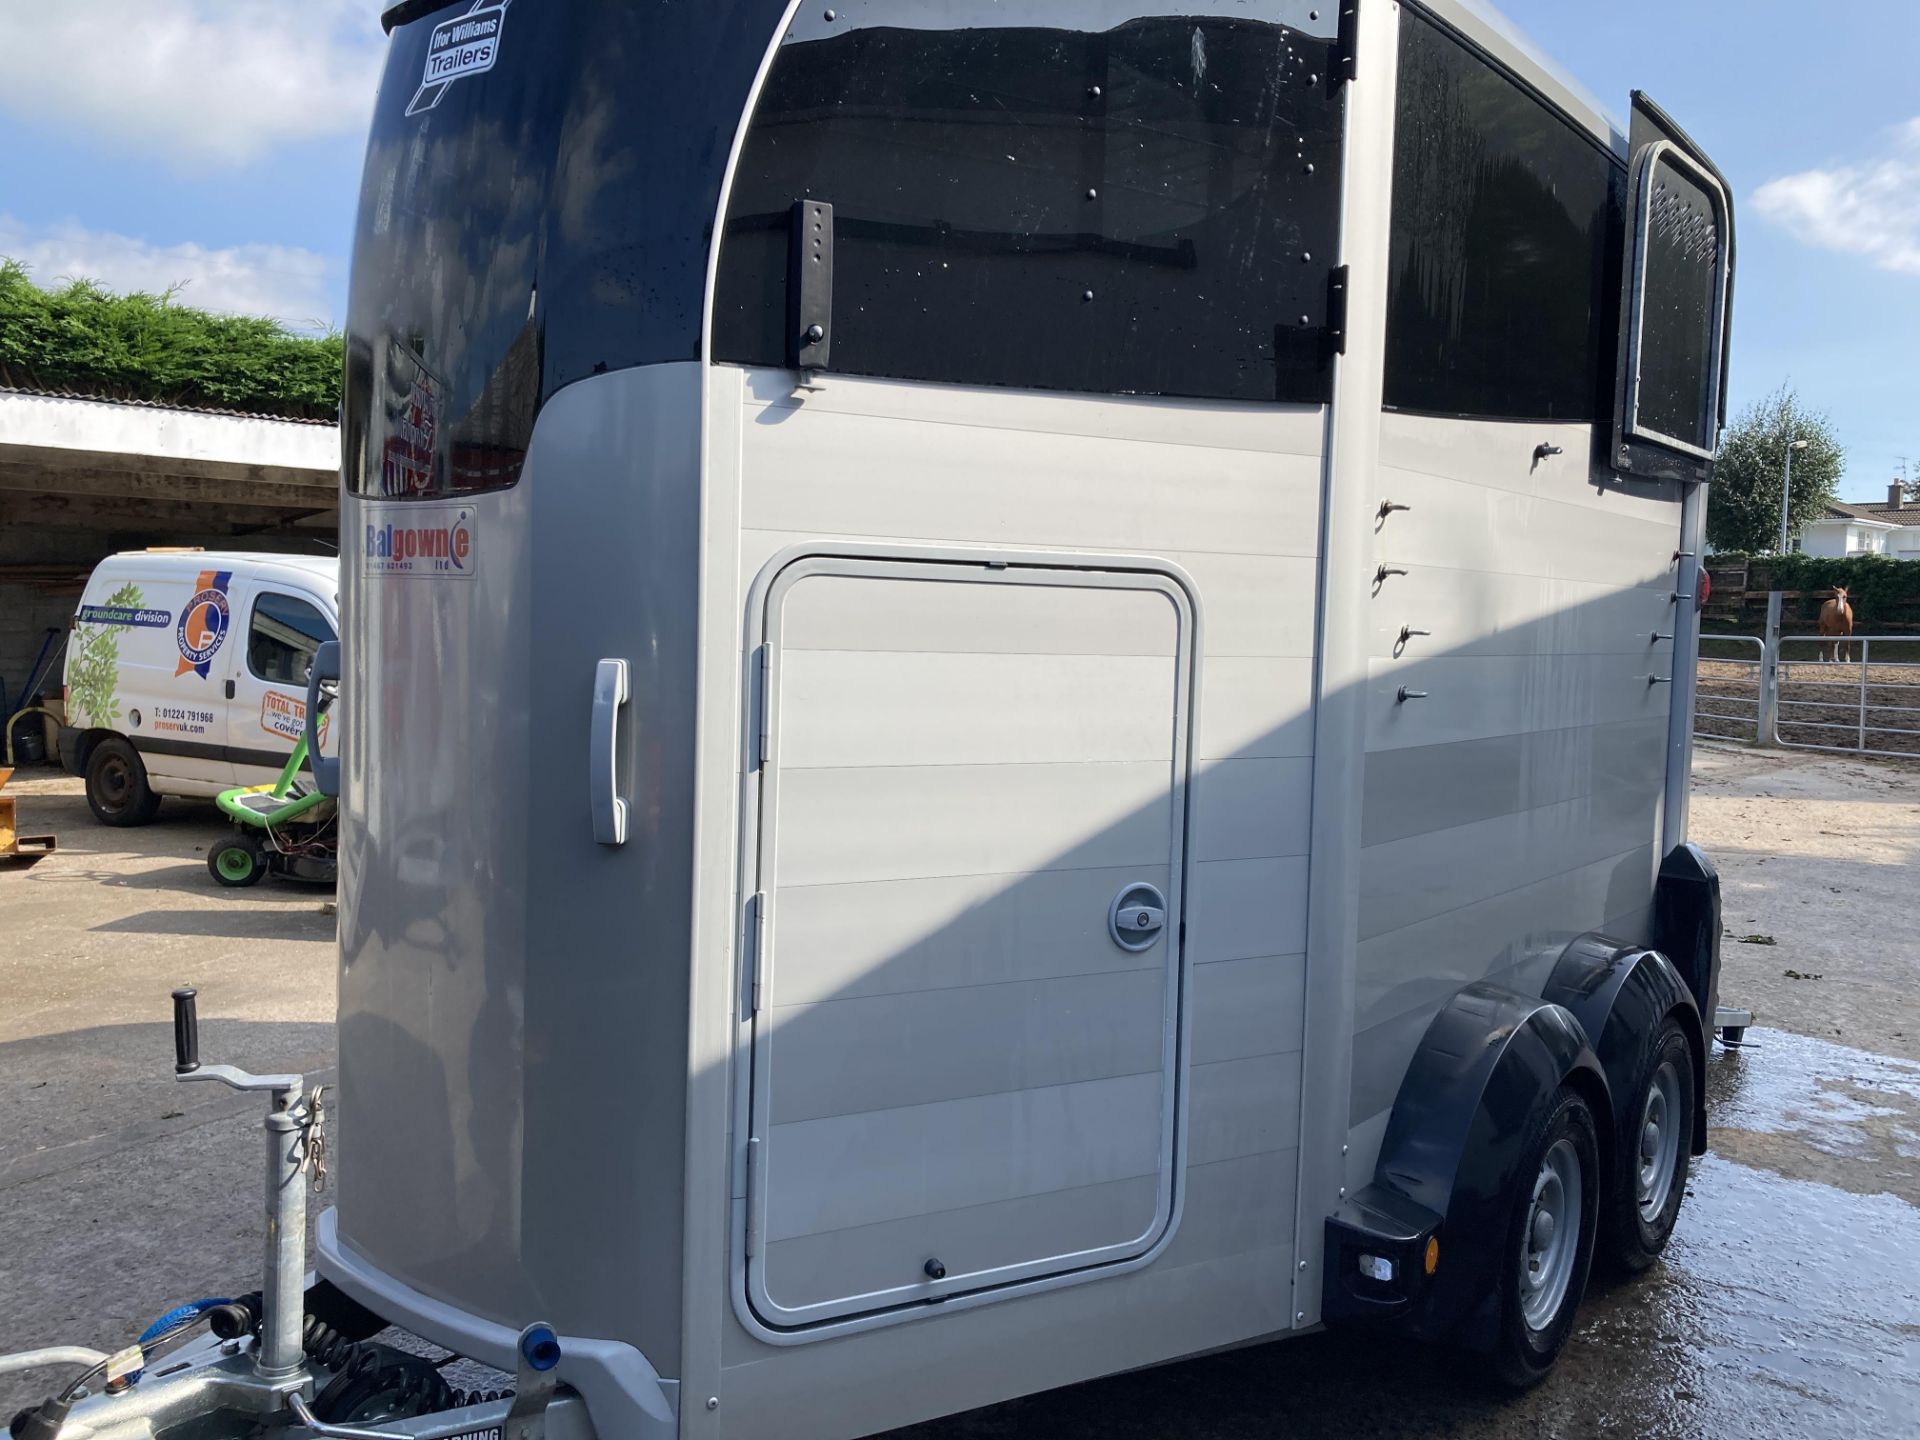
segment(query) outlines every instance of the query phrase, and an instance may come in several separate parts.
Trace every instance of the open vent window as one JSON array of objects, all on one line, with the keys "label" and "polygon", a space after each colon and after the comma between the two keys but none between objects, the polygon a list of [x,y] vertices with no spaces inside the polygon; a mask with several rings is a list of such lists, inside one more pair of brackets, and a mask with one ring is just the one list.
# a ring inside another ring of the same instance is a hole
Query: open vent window
[{"label": "open vent window", "polygon": [[1623,297],[1625,346],[1620,376],[1616,453],[1617,468],[1650,478],[1707,479],[1725,417],[1727,346],[1735,255],[1734,219],[1727,185],[1698,147],[1645,96],[1634,95]]}]

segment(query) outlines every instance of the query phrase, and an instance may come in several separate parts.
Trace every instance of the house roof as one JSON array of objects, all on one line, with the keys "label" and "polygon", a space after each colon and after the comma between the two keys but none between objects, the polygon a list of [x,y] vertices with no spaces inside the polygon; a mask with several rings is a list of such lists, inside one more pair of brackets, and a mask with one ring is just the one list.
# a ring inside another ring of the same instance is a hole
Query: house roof
[{"label": "house roof", "polygon": [[1898,507],[1891,506],[1884,502],[1850,502],[1828,501],[1825,506],[1826,517],[1830,519],[1842,519],[1887,525],[1893,527],[1920,526],[1920,503],[1910,502]]}]

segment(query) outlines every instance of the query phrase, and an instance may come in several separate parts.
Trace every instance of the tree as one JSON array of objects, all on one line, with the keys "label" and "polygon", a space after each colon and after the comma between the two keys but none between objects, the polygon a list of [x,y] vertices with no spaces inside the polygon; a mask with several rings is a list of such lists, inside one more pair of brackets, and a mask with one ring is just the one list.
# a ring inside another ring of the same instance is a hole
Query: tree
[{"label": "tree", "polygon": [[1782,488],[1789,443],[1800,438],[1809,446],[1793,455],[1788,537],[1822,516],[1845,468],[1845,453],[1826,414],[1806,407],[1789,384],[1746,409],[1727,432],[1711,486],[1707,527],[1708,542],[1715,550],[1754,553],[1778,552]]}]

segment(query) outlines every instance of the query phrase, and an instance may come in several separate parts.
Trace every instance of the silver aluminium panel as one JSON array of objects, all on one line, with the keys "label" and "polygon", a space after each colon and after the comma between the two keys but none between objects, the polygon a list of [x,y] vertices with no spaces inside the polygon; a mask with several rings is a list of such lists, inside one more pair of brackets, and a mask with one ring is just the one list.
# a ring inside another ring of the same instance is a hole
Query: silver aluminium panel
[{"label": "silver aluminium panel", "polygon": [[[754,985],[753,1106],[747,1278],[754,1309],[772,1325],[814,1323],[1130,1258],[1149,1250],[1173,1221],[1181,969],[1179,948],[1194,622],[1185,590],[1168,574],[816,556],[784,565],[766,597],[765,688]],[[1109,912],[1122,893],[1142,885],[1166,905],[1166,920],[1133,949],[1109,934]]]},{"label": "silver aluminium panel", "polygon": [[[1314,736],[1312,682],[1325,411],[1307,408],[1099,398],[823,377],[819,389],[796,389],[790,373],[709,368],[708,588],[705,673],[738,676],[740,883],[730,913],[708,909],[702,971],[741,991],[759,872],[758,654],[769,577],[798,555],[1000,563],[1089,575],[1178,575],[1193,598],[1193,696],[1182,887],[1185,933],[1170,1223],[1142,1254],[1060,1271],[1077,1247],[1146,1235],[1161,1179],[1109,1168],[1069,1191],[1003,1195],[951,1218],[954,1249],[1020,1235],[1026,1257],[1055,1256],[1053,1272],[950,1298],[778,1327],[750,1300],[746,1240],[758,1167],[754,1016],[737,1011],[730,1040],[696,1021],[696,1051],[732,1048],[730,1228],[689,1253],[689,1294],[729,1296],[711,1379],[682,1378],[719,1397],[724,1434],[796,1437],[868,1433],[1005,1397],[1292,1329],[1300,1273],[1294,1248],[1301,1115],[1308,830]],[[1106,596],[1078,581],[1051,591],[1043,625],[1017,590],[989,583],[933,588],[899,577],[814,575],[796,588],[783,643],[816,664],[812,704],[850,683],[888,691],[840,724],[820,710],[772,726],[825,770],[870,751],[893,782],[928,769],[970,770],[968,785],[900,792],[887,816],[938,808],[956,822],[925,841],[938,866],[907,865],[896,842],[836,838],[793,857],[811,883],[776,886],[768,912],[772,1004],[844,1013],[840,1035],[795,1053],[819,1081],[788,1093],[776,1028],[767,1122],[835,1126],[860,1102],[943,1117],[941,1092],[1075,1084],[1092,1026],[1103,1049],[1144,1051],[1139,1028],[1159,965],[1120,968],[1079,918],[1110,903],[1145,834],[1146,796],[1043,846],[1016,834],[1066,745],[1133,766],[1143,711],[1108,694],[1147,660]],[[880,1294],[931,1257],[899,1240],[918,1216],[841,1210],[819,1229],[774,1237],[774,1216],[815,1216],[770,1204],[753,1260],[786,1247],[772,1298],[805,1303]],[[1019,1023],[993,991],[1018,988],[1064,1043],[1026,1051],[979,1041]],[[1022,690],[1051,698],[1015,726],[970,697]],[[1035,904],[1007,908],[995,866],[1020,867]],[[1020,786],[996,788],[991,771],[1029,746]],[[713,1214],[705,1174],[690,1178],[690,1214]],[[960,824],[991,793],[999,824]],[[954,1032],[919,1046],[932,1012]],[[836,902],[839,883],[865,892],[857,911]],[[1096,708],[1072,700],[1085,683],[1109,698]],[[1002,1184],[1007,1170],[982,1164],[977,1184]],[[910,716],[893,689],[924,694]],[[928,745],[954,764],[926,767]]]}]

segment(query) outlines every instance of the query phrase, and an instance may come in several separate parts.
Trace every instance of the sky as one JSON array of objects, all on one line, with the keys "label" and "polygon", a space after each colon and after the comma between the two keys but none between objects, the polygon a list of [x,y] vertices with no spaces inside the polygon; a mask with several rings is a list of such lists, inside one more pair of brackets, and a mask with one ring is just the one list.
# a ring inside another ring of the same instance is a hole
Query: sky
[{"label": "sky", "polygon": [[[304,331],[342,323],[350,232],[368,120],[385,42],[377,22],[382,0],[64,0],[0,5],[0,253],[23,260],[42,284],[82,275],[117,289],[167,289],[210,309],[271,314]],[[1904,0],[1504,0],[1500,7],[1585,86],[1623,116],[1635,87],[1653,95],[1710,153],[1734,187],[1741,244],[1731,381],[1734,412],[1787,382],[1832,419],[1850,456],[1843,498],[1881,498],[1904,458],[1920,482],[1920,2]]]}]

